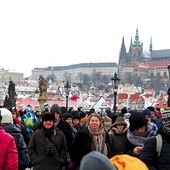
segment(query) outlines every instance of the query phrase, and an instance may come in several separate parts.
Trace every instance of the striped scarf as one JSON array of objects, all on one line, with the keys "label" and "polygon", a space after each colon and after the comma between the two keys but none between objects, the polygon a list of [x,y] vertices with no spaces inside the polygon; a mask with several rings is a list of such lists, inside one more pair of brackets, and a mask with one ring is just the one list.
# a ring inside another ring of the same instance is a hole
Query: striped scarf
[{"label": "striped scarf", "polygon": [[96,151],[97,151],[107,156],[108,154],[107,146],[106,145],[105,141],[106,135],[104,129],[102,129],[97,132],[92,132],[89,126],[88,125],[88,130],[89,130],[93,137],[93,140],[95,145]]}]

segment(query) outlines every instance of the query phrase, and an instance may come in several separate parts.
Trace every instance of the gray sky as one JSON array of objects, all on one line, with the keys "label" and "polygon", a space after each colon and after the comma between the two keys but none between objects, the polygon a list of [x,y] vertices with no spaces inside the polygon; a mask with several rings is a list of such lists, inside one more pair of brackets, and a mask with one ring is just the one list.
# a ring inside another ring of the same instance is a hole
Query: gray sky
[{"label": "gray sky", "polygon": [[5,0],[0,2],[0,56],[1,60],[0,64],[4,69],[8,69],[12,71],[23,72],[25,76],[30,76],[33,68],[38,67],[57,66],[91,62],[118,62],[120,47],[123,35],[124,35],[127,51],[129,47],[131,36],[134,38],[137,26],[139,30],[139,37],[144,45],[144,50],[148,50],[151,36],[152,35],[153,49],[170,49],[170,22],[169,18],[170,14],[169,5],[169,0],[121,0],[117,1],[113,0],[26,0]]}]

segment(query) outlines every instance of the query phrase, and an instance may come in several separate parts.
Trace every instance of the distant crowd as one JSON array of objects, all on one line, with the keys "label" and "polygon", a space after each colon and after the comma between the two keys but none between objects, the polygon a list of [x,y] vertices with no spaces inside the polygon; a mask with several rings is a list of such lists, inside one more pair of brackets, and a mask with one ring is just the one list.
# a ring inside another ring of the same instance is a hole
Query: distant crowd
[{"label": "distant crowd", "polygon": [[43,111],[40,115],[33,111],[31,106],[29,105],[22,111],[15,108],[0,108],[0,170],[25,170],[28,168],[35,170],[112,170],[170,170],[170,109],[166,109],[162,111],[158,108],[150,106],[140,111],[134,110],[129,110],[125,107],[118,113],[114,114],[110,108],[107,109],[103,112],[97,112],[92,108],[88,111],[84,112],[80,106],[78,109],[71,108],[66,112],[62,112],[61,107],[57,104],[53,104],[50,108],[47,103],[44,103]]}]

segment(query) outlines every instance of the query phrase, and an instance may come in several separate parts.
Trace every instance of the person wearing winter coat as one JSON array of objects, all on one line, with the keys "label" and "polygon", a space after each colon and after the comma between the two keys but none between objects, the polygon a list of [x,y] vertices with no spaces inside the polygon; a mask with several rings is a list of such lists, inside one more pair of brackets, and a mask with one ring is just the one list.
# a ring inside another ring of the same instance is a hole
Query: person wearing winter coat
[{"label": "person wearing winter coat", "polygon": [[[166,109],[162,114],[161,120],[162,126],[159,131],[162,140],[157,142],[156,137],[149,139],[148,140],[145,144],[143,149],[139,157],[147,166],[149,170],[166,170],[170,169],[170,131],[170,110],[168,109]],[[159,150],[160,151],[160,155],[158,155],[158,151],[156,146],[160,144],[160,143],[162,144]]]},{"label": "person wearing winter coat", "polygon": [[[50,109],[50,112],[54,114],[55,115],[55,119],[54,126],[63,132],[65,136],[67,144],[67,148],[69,152],[70,151],[70,147],[73,139],[72,130],[69,124],[70,123],[68,123],[64,121],[62,116],[61,109],[58,104],[53,104]],[[33,129],[34,131],[38,129],[42,128],[43,124],[41,120],[39,120],[33,127]],[[43,115],[44,114],[40,115],[43,116]]]},{"label": "person wearing winter coat", "polygon": [[1,124],[5,131],[10,134],[14,137],[17,148],[18,154],[18,170],[24,170],[28,167],[30,163],[30,159],[28,153],[28,149],[25,143],[24,138],[22,134],[20,129],[14,124],[13,123],[13,119],[12,114],[8,109],[4,108],[0,108],[1,115],[2,117]]},{"label": "person wearing winter coat", "polygon": [[18,153],[15,142],[14,137],[8,133],[7,134],[1,125],[1,123],[2,117],[0,113],[0,170],[18,170]]},{"label": "person wearing winter coat", "polygon": [[67,160],[68,153],[66,140],[64,134],[57,128],[55,128],[54,124],[55,118],[53,113],[47,112],[42,115],[42,123],[43,125],[41,129],[37,129],[33,134],[30,141],[28,148],[29,150],[29,154],[31,159],[31,163],[33,167],[33,170],[61,170],[62,167],[66,164]]},{"label": "person wearing winter coat", "polygon": [[126,153],[126,143],[128,142],[127,135],[127,124],[124,120],[122,116],[121,116],[117,117],[117,118],[115,122],[111,127],[109,131],[109,135],[111,136],[112,146],[113,146],[112,149],[113,155],[124,154]]},{"label": "person wearing winter coat", "polygon": [[126,149],[128,150],[127,153],[128,154],[132,156],[139,157],[140,154],[142,150],[144,145],[148,139],[157,135],[157,128],[150,123],[142,114],[141,112],[135,112],[129,117],[129,121],[130,125],[129,128],[127,132],[127,137],[129,142],[127,143],[127,147]]},{"label": "person wearing winter coat", "polygon": [[70,156],[72,161],[75,165],[75,166],[77,169],[80,165],[81,159],[87,154],[92,151],[97,151],[107,156],[107,157],[111,157],[112,155],[110,138],[108,133],[105,130],[103,126],[102,119],[100,115],[95,113],[92,113],[88,118],[87,127],[78,131],[75,136],[72,143],[71,147]]}]

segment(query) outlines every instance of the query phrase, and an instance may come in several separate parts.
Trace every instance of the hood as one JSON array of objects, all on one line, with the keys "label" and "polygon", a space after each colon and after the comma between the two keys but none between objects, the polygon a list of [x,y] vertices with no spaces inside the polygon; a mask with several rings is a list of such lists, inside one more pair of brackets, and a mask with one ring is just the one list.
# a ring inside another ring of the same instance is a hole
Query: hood
[{"label": "hood", "polygon": [[90,153],[84,156],[81,162],[80,166],[80,170],[116,170],[116,168],[114,167],[106,156],[96,151],[91,151]]}]

